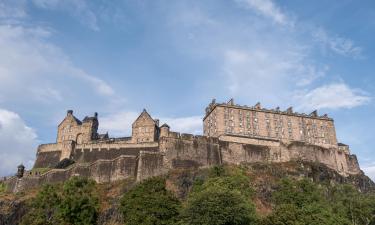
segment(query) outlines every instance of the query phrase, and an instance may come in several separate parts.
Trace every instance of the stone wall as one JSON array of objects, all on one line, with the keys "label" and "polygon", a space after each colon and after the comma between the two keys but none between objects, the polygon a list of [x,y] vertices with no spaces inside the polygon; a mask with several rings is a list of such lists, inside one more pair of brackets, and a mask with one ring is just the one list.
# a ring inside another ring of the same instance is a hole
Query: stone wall
[{"label": "stone wall", "polygon": [[219,142],[218,138],[208,138],[204,136],[195,136],[188,134],[170,133],[170,135],[166,137],[162,137],[160,140],[160,150],[164,155],[164,163],[165,167],[170,168],[191,168],[206,167],[221,164],[221,156]]},{"label": "stone wall", "polygon": [[41,175],[37,176],[27,176],[19,179],[15,177],[13,177],[5,181],[7,185],[7,190],[11,192],[16,192],[26,190],[30,188],[36,187],[42,184],[47,183],[53,183],[62,182],[68,179],[73,176],[77,176],[88,177],[94,180],[99,183],[108,182],[130,178],[135,178],[137,173],[138,161],[137,156],[121,156],[117,158],[112,160],[99,160],[93,163],[89,164],[81,164],[77,163],[66,169],[53,169]]},{"label": "stone wall", "polygon": [[48,151],[44,152],[38,152],[34,166],[34,168],[53,168],[59,163],[60,159],[61,151]]}]

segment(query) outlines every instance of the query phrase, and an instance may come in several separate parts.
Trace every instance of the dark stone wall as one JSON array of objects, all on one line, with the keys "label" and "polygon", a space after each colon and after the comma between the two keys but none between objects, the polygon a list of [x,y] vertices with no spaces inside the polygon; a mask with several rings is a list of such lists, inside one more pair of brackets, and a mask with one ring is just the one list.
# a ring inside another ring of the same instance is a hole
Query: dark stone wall
[{"label": "dark stone wall", "polygon": [[53,168],[59,163],[60,159],[61,151],[54,151],[50,152],[42,152],[37,154],[36,160],[34,166],[34,168]]},{"label": "dark stone wall", "polygon": [[152,147],[154,148],[122,148],[116,149],[112,148],[108,149],[106,148],[98,149],[98,148],[90,150],[91,149],[77,149],[73,150],[72,155],[72,160],[76,161],[77,162],[94,162],[100,159],[104,159],[111,160],[123,155],[136,156],[138,156],[141,150],[145,151],[149,151],[153,152],[158,151],[158,148]]},{"label": "dark stone wall", "polygon": [[153,176],[161,175],[164,171],[163,159],[163,155],[159,153],[145,152],[141,152],[139,159],[138,166],[137,176],[137,180],[143,180]]},{"label": "dark stone wall", "polygon": [[177,138],[173,137],[164,137],[161,141],[161,151],[165,153],[166,160],[171,168],[191,168],[204,167],[221,164],[221,159],[220,148],[217,139],[213,139],[199,136],[194,136],[184,134]]}]

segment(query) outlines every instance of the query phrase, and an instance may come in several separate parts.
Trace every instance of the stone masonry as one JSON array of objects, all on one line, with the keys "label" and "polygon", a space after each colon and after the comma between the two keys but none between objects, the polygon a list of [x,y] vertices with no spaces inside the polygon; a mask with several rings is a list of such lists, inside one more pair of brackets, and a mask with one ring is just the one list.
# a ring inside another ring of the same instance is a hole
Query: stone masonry
[{"label": "stone masonry", "polygon": [[[145,109],[132,125],[132,137],[110,138],[108,134],[98,134],[99,121],[97,112],[93,117],[86,117],[81,121],[74,116],[72,110],[68,110],[66,116],[58,126],[56,143],[40,145],[37,150],[37,158],[33,168],[43,168],[44,173],[35,172],[40,170],[25,171],[22,177],[10,177],[6,182],[8,191],[16,192],[28,188],[34,187],[47,182],[61,182],[72,176],[82,176],[89,177],[100,183],[130,178],[140,181],[149,177],[167,173],[170,169],[183,168],[199,168],[225,164],[237,164],[259,162],[271,163],[275,162],[304,161],[321,163],[334,170],[343,176],[353,175],[361,173],[356,156],[351,154],[348,146],[337,142],[333,120],[325,115],[319,117],[316,111],[309,115],[294,113],[291,108],[286,111],[261,109],[260,103],[253,107],[234,105],[233,100],[226,103],[218,104],[213,100],[207,108],[203,122],[204,136],[172,132],[167,124],[159,125],[159,120],[153,119]],[[74,163],[62,169],[58,165],[63,159]]]}]

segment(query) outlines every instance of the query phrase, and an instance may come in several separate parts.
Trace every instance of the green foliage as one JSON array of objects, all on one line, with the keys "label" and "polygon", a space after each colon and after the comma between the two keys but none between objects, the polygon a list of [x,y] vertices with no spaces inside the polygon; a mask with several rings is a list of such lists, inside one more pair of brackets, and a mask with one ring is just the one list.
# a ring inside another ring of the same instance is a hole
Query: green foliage
[{"label": "green foliage", "polygon": [[182,211],[181,216],[182,219],[181,224],[188,225],[224,225],[228,224],[235,225],[246,225],[255,224],[257,220],[254,204],[249,199],[253,193],[252,189],[249,185],[250,181],[241,169],[237,169],[229,170],[223,167],[214,167],[210,172],[210,178],[203,182],[201,181],[196,183]]},{"label": "green foliage", "polygon": [[339,214],[344,216],[354,224],[359,225],[375,225],[375,195],[363,194],[357,191],[353,186],[347,185],[342,185],[336,187],[332,189],[330,195],[330,200],[333,204],[334,211]]},{"label": "green foliage", "polygon": [[58,195],[56,187],[51,185],[44,185],[38,193],[34,200],[30,204],[30,209],[26,215],[22,219],[21,225],[49,225],[58,224],[57,212],[58,210],[58,204],[61,200],[59,195]]},{"label": "green foliage", "polygon": [[182,224],[191,225],[223,225],[227,224],[236,225],[247,225],[254,224],[256,220],[255,207],[238,190],[230,190],[226,187],[219,188],[213,187],[202,190],[196,193],[189,198],[185,207],[182,212]]},{"label": "green foliage", "polygon": [[375,197],[372,195],[366,195],[359,192],[349,185],[340,185],[333,188],[326,186],[321,187],[313,182],[307,180],[295,181],[288,179],[284,179],[279,185],[277,189],[273,194],[275,209],[271,215],[264,219],[263,224],[268,225],[333,225],[337,224],[344,225],[368,225],[375,224]]},{"label": "green foliage", "polygon": [[66,182],[63,188],[61,202],[59,205],[59,216],[65,223],[77,225],[86,225],[95,224],[98,215],[99,203],[98,198],[95,193],[95,182],[84,178],[73,177],[73,178]]},{"label": "green foliage", "polygon": [[294,181],[290,179],[282,179],[277,189],[273,194],[274,201],[277,205],[282,204],[292,204],[301,207],[305,205],[321,201],[323,200],[323,193],[322,189],[318,187],[318,185],[308,180]]},{"label": "green foliage", "polygon": [[95,194],[95,182],[84,178],[75,177],[65,182],[63,188],[50,185],[44,185],[38,193],[36,197],[30,202],[30,209],[26,215],[22,219],[21,225],[91,225],[96,223],[99,204],[98,199]]},{"label": "green foliage", "polygon": [[0,183],[0,194],[5,192],[6,188],[5,184],[1,182]]},{"label": "green foliage", "polygon": [[262,225],[339,225],[350,225],[350,222],[346,219],[337,214],[333,213],[331,208],[323,204],[317,203],[312,203],[301,207],[291,204],[282,204],[277,207],[271,215],[264,219]]},{"label": "green foliage", "polygon": [[124,194],[121,200],[121,210],[124,216],[124,219],[127,225],[164,225],[175,224],[177,221],[179,213],[180,203],[165,187],[165,179],[159,177],[157,178],[152,178],[143,182],[128,192]]}]

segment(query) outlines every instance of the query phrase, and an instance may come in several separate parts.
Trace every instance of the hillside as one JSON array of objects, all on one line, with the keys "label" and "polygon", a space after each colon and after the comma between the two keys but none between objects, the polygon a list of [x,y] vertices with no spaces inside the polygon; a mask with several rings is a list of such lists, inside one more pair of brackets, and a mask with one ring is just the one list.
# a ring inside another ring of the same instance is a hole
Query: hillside
[{"label": "hillside", "polygon": [[[86,200],[76,203],[88,210],[85,215],[68,222],[58,221],[62,224],[78,224],[77,220],[91,218],[90,222],[83,222],[79,224],[104,224],[124,224],[124,220],[128,219],[128,224],[174,224],[178,222],[182,224],[203,224],[194,217],[205,218],[201,213],[203,208],[209,210],[211,206],[217,208],[224,208],[214,214],[219,218],[221,213],[226,214],[225,218],[230,218],[231,213],[244,210],[250,214],[244,213],[235,217],[241,220],[237,224],[261,224],[268,225],[283,220],[285,224],[306,224],[307,220],[311,224],[326,224],[332,221],[334,225],[340,220],[342,224],[375,224],[375,184],[366,176],[362,174],[348,177],[342,177],[336,172],[321,164],[297,162],[275,164],[266,164],[260,163],[237,166],[214,167],[210,169],[190,170],[171,170],[167,176],[150,179],[138,185],[131,179],[113,183],[101,184],[95,184],[90,181],[82,181],[77,178],[62,184],[35,189],[15,194],[0,193],[0,225],[11,224],[19,224],[22,219],[24,224],[31,223],[26,221],[36,221],[35,216],[42,222],[47,209],[55,209],[47,212],[49,221],[34,224],[56,224],[57,212],[65,212],[74,208],[71,204],[81,198]],[[306,221],[288,221],[294,217],[293,213],[304,214]],[[221,197],[226,201],[233,200],[232,209],[220,204]],[[196,212],[197,203],[203,204],[207,201],[215,204],[206,206]],[[328,219],[325,223],[314,221],[316,216],[322,219]],[[211,224],[226,224],[221,221],[211,221]],[[159,215],[151,220],[147,220],[152,215]],[[208,196],[217,196],[213,199],[205,199]],[[348,212],[347,202],[352,207]],[[59,199],[48,203],[48,199]],[[325,209],[324,215],[318,209]],[[157,218],[162,218],[165,222],[160,222]],[[72,193],[77,196],[71,200]],[[57,201],[62,203],[57,207]],[[144,217],[144,222],[138,219]],[[240,201],[244,205],[237,205]],[[162,211],[165,206],[168,210]],[[160,205],[160,201],[165,202]]]}]

